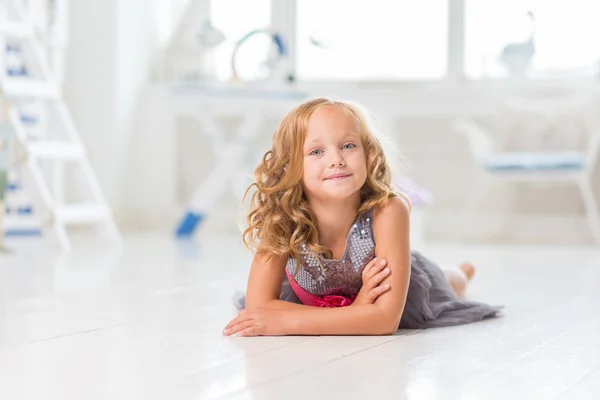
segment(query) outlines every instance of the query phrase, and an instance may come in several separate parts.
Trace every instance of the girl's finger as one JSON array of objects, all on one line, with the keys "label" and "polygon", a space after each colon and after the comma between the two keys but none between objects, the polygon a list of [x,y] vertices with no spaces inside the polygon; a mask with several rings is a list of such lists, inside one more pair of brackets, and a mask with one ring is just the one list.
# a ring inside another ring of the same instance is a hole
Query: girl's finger
[{"label": "girl's finger", "polygon": [[370,279],[383,268],[385,267],[387,263],[384,259],[379,260],[379,258],[369,269],[366,273],[365,280],[367,281]]},{"label": "girl's finger", "polygon": [[382,270],[387,264],[386,260],[382,259],[378,261],[375,266],[372,267],[368,273],[367,279],[370,279]]},{"label": "girl's finger", "polygon": [[390,284],[385,284],[387,285],[382,285],[375,288],[369,291],[369,299],[371,302],[375,302],[375,301],[380,295],[384,293],[390,289]]},{"label": "girl's finger", "polygon": [[246,312],[244,313],[240,312],[237,317],[236,317],[229,322],[225,328],[226,329],[228,329],[235,325],[248,320],[250,319]]},{"label": "girl's finger", "polygon": [[377,262],[377,258],[373,258],[365,267],[362,273],[363,277],[367,278],[369,271],[375,266]]},{"label": "girl's finger", "polygon": [[223,335],[227,336],[234,335],[240,332],[253,326],[255,322],[251,321],[243,321],[228,328],[227,328],[223,331]]},{"label": "girl's finger", "polygon": [[242,337],[257,336],[258,336],[254,326],[247,328],[239,332],[236,336]]},{"label": "girl's finger", "polygon": [[386,267],[383,271],[380,272],[375,275],[369,280],[368,284],[371,289],[377,287],[390,273],[390,269]]},{"label": "girl's finger", "polygon": [[240,316],[236,317],[229,322],[224,329],[225,330],[226,330],[237,324],[238,324],[243,321],[238,317]]}]

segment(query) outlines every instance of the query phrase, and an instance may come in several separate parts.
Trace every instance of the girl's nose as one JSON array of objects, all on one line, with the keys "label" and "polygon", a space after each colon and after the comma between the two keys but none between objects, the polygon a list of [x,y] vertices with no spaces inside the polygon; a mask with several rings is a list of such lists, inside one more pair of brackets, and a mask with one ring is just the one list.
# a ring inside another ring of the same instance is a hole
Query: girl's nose
[{"label": "girl's nose", "polygon": [[345,162],[344,162],[343,158],[338,155],[336,155],[331,161],[331,165],[329,165],[333,168],[334,167],[340,167],[345,166]]}]

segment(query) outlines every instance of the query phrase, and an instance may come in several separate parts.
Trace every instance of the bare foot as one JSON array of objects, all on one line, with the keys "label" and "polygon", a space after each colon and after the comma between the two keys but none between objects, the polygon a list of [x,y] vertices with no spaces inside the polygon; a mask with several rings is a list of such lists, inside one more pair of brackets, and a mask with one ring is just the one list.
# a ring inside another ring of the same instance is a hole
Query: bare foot
[{"label": "bare foot", "polygon": [[475,269],[473,265],[469,263],[463,263],[457,267],[455,266],[442,268],[447,280],[454,291],[461,299],[465,299],[465,293],[468,283],[472,278],[475,272]]},{"label": "bare foot", "polygon": [[475,267],[470,263],[466,263],[466,262],[462,264],[459,267],[465,274],[468,280],[470,281],[474,275],[475,273]]}]

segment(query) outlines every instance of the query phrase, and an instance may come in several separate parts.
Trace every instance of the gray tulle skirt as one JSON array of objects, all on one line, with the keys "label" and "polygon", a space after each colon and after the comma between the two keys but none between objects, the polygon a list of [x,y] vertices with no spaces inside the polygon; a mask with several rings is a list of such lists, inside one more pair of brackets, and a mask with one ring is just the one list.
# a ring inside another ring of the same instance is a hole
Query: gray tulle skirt
[{"label": "gray tulle skirt", "polygon": [[[470,323],[497,316],[503,306],[493,306],[479,302],[463,300],[458,297],[447,281],[443,272],[439,266],[416,251],[411,251],[411,274],[406,303],[399,326],[402,329],[417,329],[452,326]],[[282,300],[302,304],[300,300],[295,295],[286,278],[284,278],[280,298]],[[245,308],[245,296],[237,296],[236,304],[239,309]]]}]

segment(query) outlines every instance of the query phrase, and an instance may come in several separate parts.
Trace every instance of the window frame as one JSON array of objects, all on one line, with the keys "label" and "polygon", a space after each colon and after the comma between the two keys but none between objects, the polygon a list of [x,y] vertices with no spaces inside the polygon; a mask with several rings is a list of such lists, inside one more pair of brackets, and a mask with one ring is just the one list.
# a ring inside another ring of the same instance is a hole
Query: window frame
[{"label": "window frame", "polygon": [[[553,78],[545,79],[531,79],[521,80],[501,77],[495,78],[467,79],[465,68],[465,36],[466,0],[446,0],[448,4],[447,61],[447,68],[445,77],[440,79],[422,80],[400,79],[366,79],[346,80],[312,79],[297,81],[299,86],[308,89],[312,88],[337,90],[341,87],[353,89],[389,89],[406,88],[410,89],[450,87],[455,88],[462,85],[467,81],[480,86],[484,85],[496,89],[511,87],[536,86],[545,86],[568,81],[572,83],[590,82],[590,78],[570,79]],[[287,68],[295,77],[297,68],[296,33],[297,16],[296,11],[297,0],[271,0],[271,25],[273,29],[281,32],[287,43],[289,54],[285,61]],[[210,16],[210,0],[203,0],[208,14]]]},{"label": "window frame", "polygon": [[[465,0],[447,0],[448,4],[448,33],[447,70],[444,78],[427,80],[395,79],[384,80],[378,79],[362,79],[347,81],[342,80],[312,79],[299,82],[309,86],[313,84],[337,86],[342,85],[351,85],[360,87],[381,86],[403,86],[408,85],[412,87],[416,86],[455,80],[463,78],[464,62],[464,20]],[[271,0],[272,27],[282,32],[288,43],[290,54],[288,61],[289,70],[296,76],[297,57],[296,46],[296,10],[297,0]]]}]

